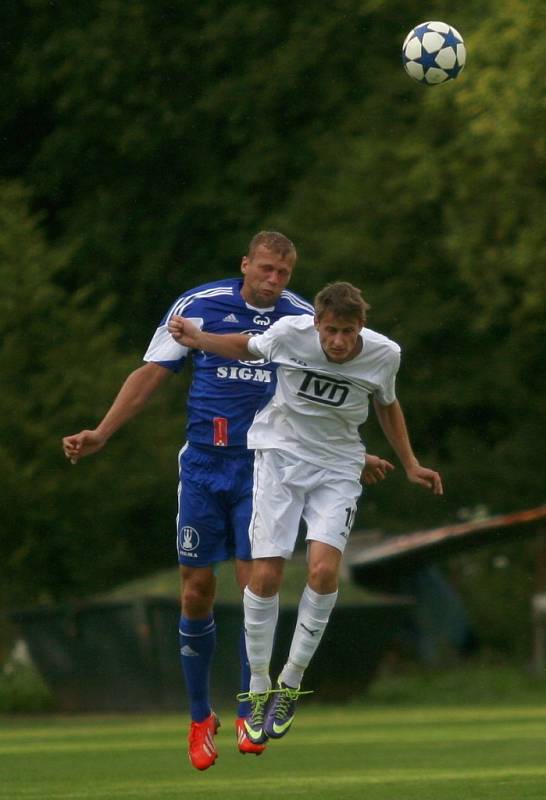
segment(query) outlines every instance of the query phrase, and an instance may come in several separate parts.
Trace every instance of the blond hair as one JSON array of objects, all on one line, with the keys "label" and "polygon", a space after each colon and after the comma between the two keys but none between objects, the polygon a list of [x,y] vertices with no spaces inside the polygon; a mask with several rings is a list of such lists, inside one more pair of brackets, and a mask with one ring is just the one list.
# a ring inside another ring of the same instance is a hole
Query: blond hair
[{"label": "blond hair", "polygon": [[251,240],[248,247],[247,257],[251,260],[258,246],[263,246],[269,250],[278,254],[282,259],[295,263],[297,256],[296,249],[292,241],[281,233],[274,231],[259,231]]}]

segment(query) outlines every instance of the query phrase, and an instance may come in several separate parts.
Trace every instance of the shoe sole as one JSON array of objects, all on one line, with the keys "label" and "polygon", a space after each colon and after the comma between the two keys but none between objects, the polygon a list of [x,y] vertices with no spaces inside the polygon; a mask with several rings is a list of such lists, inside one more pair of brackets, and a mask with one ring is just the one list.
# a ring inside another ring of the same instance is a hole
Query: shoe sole
[{"label": "shoe sole", "polygon": [[199,771],[205,771],[210,768],[210,767],[215,766],[216,760],[216,759],[212,762],[206,766],[201,767],[194,765],[190,758],[190,762],[192,766],[193,767]]}]

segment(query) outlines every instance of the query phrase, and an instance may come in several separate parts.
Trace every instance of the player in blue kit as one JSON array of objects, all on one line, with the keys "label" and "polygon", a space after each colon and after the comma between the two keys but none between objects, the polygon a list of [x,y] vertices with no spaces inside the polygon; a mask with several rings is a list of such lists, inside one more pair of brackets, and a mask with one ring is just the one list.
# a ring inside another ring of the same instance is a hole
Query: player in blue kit
[{"label": "player in blue kit", "polygon": [[[384,433],[403,466],[409,481],[443,495],[441,474],[420,464],[413,450],[400,403],[396,395],[396,378],[400,362],[400,345],[365,325],[368,306],[357,287],[342,281],[326,286],[315,296],[315,315],[284,317],[260,335],[216,335],[199,329],[186,318],[173,315],[168,328],[179,343],[227,358],[262,357],[277,364],[275,392],[256,415],[248,432],[247,446],[255,451],[252,516],[249,533],[253,561],[251,575],[243,597],[246,644],[252,673],[248,695],[252,708],[245,724],[247,735],[255,745],[284,736],[291,727],[304,673],[318,647],[337,599],[341,562],[362,490],[362,464],[369,459],[359,433],[372,403]],[[306,524],[308,574],[287,659],[274,688],[269,673],[279,610],[279,595],[286,560],[292,557],[302,518]]]},{"label": "player in blue kit", "polygon": [[[167,325],[172,315],[184,315],[205,332],[259,334],[283,316],[313,313],[313,307],[294,293],[286,290],[297,256],[294,244],[281,233],[262,231],[253,238],[241,263],[242,278],[220,280],[186,291],[176,300],[159,325],[144,356],[145,364],[129,375],[106,415],[94,430],[85,430],[62,439],[65,455],[72,463],[101,449],[120,427],[139,412],[167,377],[179,371],[187,359],[192,359],[193,377],[187,401],[187,421],[186,442],[179,454],[179,497],[177,521],[177,541],[181,580],[180,654],[190,705],[189,758],[200,771],[214,764],[217,754],[214,738],[219,722],[209,702],[209,678],[215,642],[213,607],[216,585],[215,564],[234,557],[236,577],[242,592],[250,576],[250,551],[248,533],[252,502],[253,453],[246,448],[247,431],[258,408],[275,387],[275,366],[261,358],[243,362],[214,356],[180,346],[168,332]],[[261,754],[265,746],[252,743],[245,734],[244,720],[249,706],[240,702],[236,723],[237,742],[240,752]],[[250,676],[243,633],[239,642],[241,665],[241,691],[248,692]]]},{"label": "player in blue kit", "polygon": [[[108,412],[94,430],[85,430],[62,439],[65,455],[72,463],[101,449],[120,427],[138,413],[166,378],[181,369],[186,359],[192,360],[193,378],[187,402],[187,440],[179,455],[179,500],[177,520],[177,539],[181,578],[180,653],[191,710],[189,753],[191,763],[201,771],[213,765],[217,756],[214,737],[219,723],[209,702],[209,678],[215,642],[213,608],[216,584],[214,569],[216,563],[234,557],[237,580],[242,592],[249,581],[251,563],[248,533],[252,501],[253,453],[247,450],[247,431],[258,408],[265,404],[275,389],[275,366],[259,357],[244,361],[226,359],[183,347],[174,340],[166,327],[173,316],[184,315],[205,332],[260,334],[282,317],[313,313],[313,307],[286,288],[296,261],[296,251],[289,239],[277,232],[261,232],[254,237],[240,266],[244,277],[213,282],[182,293],[161,321],[144,356],[145,364],[129,375]],[[265,745],[252,743],[246,735],[244,721],[249,711],[248,703],[240,703],[235,727],[240,752],[261,754]],[[366,484],[382,480],[392,465],[376,456],[367,456],[364,477]],[[242,632],[239,644],[241,664],[241,693],[248,693],[250,674]]]}]

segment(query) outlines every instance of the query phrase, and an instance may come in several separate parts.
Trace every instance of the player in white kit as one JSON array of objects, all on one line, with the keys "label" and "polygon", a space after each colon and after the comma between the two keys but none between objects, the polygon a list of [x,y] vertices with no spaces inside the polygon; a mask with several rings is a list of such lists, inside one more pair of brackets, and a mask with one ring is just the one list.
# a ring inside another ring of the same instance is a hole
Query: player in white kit
[{"label": "player in white kit", "polygon": [[[338,578],[342,555],[351,529],[361,488],[360,480],[366,452],[358,428],[367,420],[370,398],[386,437],[399,458],[409,480],[441,495],[443,490],[440,474],[420,465],[412,449],[403,414],[394,389],[400,358],[400,346],[383,335],[365,327],[367,305],[358,289],[345,281],[327,285],[315,298],[315,316],[284,317],[259,336],[204,334],[181,317],[173,317],[168,328],[180,344],[226,357],[249,359],[260,357],[277,364],[277,384],[271,397],[256,415],[248,433],[248,447],[255,450],[253,509],[249,532],[253,559],[250,579],[244,593],[246,645],[251,670],[250,691],[251,712],[245,723],[248,737],[256,743],[283,736],[292,725],[303,674],[317,648],[337,598]],[[273,689],[269,673],[284,564],[293,552],[302,517],[307,527],[308,580],[300,601],[296,626],[286,663]]]}]

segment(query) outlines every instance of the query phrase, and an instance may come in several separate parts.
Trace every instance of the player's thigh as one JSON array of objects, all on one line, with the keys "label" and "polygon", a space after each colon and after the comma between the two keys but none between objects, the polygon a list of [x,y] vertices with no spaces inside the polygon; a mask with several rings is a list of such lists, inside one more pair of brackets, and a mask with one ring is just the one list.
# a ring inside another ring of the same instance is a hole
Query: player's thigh
[{"label": "player's thigh", "polygon": [[219,474],[216,460],[206,452],[186,446],[181,452],[179,462],[178,508],[177,519],[177,545],[179,564],[191,567],[201,567],[225,560],[230,557],[228,542],[228,533],[230,524],[221,490],[223,486],[223,475]]},{"label": "player's thigh", "polygon": [[358,480],[345,477],[338,473],[324,473],[321,478],[307,495],[303,515],[307,525],[307,541],[315,540],[330,545],[343,553],[353,525],[357,507],[357,503],[362,491],[362,486]]},{"label": "player's thigh", "polygon": [[253,559],[275,557],[290,558],[296,542],[303,507],[304,493],[301,486],[290,481],[287,475],[286,460],[282,453],[272,450],[264,450],[255,452],[252,517],[250,524],[249,535]]}]

